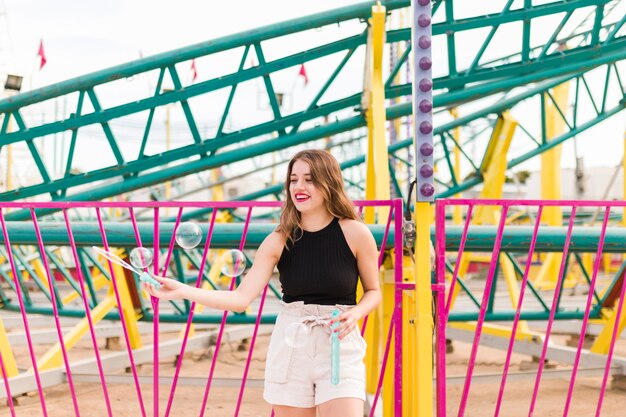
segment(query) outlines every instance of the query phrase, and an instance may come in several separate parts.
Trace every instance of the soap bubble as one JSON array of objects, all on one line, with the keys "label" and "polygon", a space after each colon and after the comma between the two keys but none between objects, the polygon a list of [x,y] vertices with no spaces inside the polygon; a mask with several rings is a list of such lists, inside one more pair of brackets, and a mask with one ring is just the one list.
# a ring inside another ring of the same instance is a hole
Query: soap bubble
[{"label": "soap bubble", "polygon": [[190,222],[185,222],[180,224],[176,232],[175,238],[178,245],[184,249],[192,249],[198,245],[202,239],[203,234],[201,229],[196,223]]},{"label": "soap bubble", "polygon": [[246,259],[244,253],[241,251],[236,249],[232,249],[223,253],[221,257],[221,272],[225,275],[231,277],[236,277],[242,274],[246,267]]},{"label": "soap bubble", "polygon": [[153,252],[145,247],[139,247],[132,249],[129,255],[130,261],[133,267],[140,269],[144,269],[148,267],[152,264],[153,260]]},{"label": "soap bubble", "polygon": [[300,348],[304,346],[307,342],[307,337],[311,331],[310,327],[305,324],[301,322],[295,322],[290,324],[289,324],[285,330],[284,339],[285,343],[289,346],[293,348]]}]

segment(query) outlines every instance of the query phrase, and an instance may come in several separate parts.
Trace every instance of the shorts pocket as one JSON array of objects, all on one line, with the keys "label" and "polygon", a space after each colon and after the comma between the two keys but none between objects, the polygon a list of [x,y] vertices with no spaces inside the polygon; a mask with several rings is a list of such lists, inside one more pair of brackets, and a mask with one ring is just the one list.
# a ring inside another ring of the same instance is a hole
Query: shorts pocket
[{"label": "shorts pocket", "polygon": [[341,355],[340,372],[342,380],[365,381],[365,369],[363,360],[365,356],[367,344],[360,334],[357,328],[347,335],[341,343],[340,347]]},{"label": "shorts pocket", "polygon": [[284,342],[284,326],[279,316],[271,336],[266,359],[265,379],[267,382],[278,383],[286,383],[288,380],[288,374],[291,363],[293,349]]},{"label": "shorts pocket", "polygon": [[362,350],[362,351],[364,355],[367,347],[367,343],[360,333],[360,329],[358,327],[353,330],[353,331],[349,333],[347,337],[347,341],[349,340],[350,343],[352,343],[358,348]]}]

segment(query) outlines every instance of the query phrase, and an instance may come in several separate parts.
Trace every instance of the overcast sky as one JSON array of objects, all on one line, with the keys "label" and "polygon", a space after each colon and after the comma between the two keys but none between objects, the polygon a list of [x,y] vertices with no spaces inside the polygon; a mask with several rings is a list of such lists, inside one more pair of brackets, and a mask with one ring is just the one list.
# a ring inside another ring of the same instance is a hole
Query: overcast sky
[{"label": "overcast sky", "polygon": [[[260,26],[359,2],[346,0],[232,0],[223,2],[192,0],[99,0],[0,0],[0,5],[4,3],[4,14],[0,23],[9,29],[12,51],[5,42],[1,44],[5,70],[34,76],[25,82],[26,87],[36,88],[80,75],[137,59],[140,55],[147,56]],[[614,166],[621,160],[626,115],[622,114],[579,137],[578,148],[588,166]],[[574,166],[573,147],[571,140],[563,149],[563,166]],[[42,71],[38,71],[37,50],[42,38],[48,62]],[[598,139],[602,139],[602,146],[598,147]]]}]

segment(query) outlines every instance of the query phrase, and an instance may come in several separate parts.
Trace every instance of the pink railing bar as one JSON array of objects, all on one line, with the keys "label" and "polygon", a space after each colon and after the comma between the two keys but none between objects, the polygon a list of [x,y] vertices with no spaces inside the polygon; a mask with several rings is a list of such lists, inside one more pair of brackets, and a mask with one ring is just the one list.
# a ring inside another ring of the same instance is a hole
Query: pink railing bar
[{"label": "pink railing bar", "polygon": [[559,274],[554,293],[553,301],[546,330],[546,334],[542,349],[542,354],[538,366],[538,371],[531,399],[531,403],[529,411],[529,417],[533,415],[537,397],[540,382],[544,366],[551,330],[558,305],[559,296],[564,278],[565,266],[568,255],[572,232],[577,208],[576,205],[573,204],[568,227]]},{"label": "pink railing bar", "polygon": [[76,272],[78,277],[81,290],[81,295],[90,331],[91,338],[100,378],[109,417],[112,416],[112,411],[101,360],[91,314],[91,310],[87,300],[87,296],[85,292],[85,283],[80,266],[80,262],[77,251],[75,242],[68,215],[66,209],[62,210],[66,226],[69,241],[76,268]]},{"label": "pink railing bar", "polygon": [[[587,207],[596,208],[599,206],[606,206],[607,201],[603,200],[539,200],[535,199],[527,200],[512,200],[490,199],[482,199],[478,201],[481,206],[503,206],[501,207],[521,206],[525,207],[530,206],[559,207]],[[442,203],[449,206],[464,206],[472,204],[478,204],[477,199],[472,199],[464,198],[462,199],[441,199]],[[611,207],[626,207],[626,200],[614,200],[609,202]]]},{"label": "pink railing bar", "polygon": [[[207,401],[212,381],[221,342],[229,311],[225,310],[222,319],[216,342],[215,351],[213,355],[211,367],[204,394],[200,413],[200,417],[204,416]],[[248,209],[247,215],[239,247],[239,250],[243,250],[248,230],[252,209],[251,205]],[[234,288],[237,280],[233,278],[230,285],[229,289],[231,292]]]},{"label": "pink railing bar", "polygon": [[25,308],[20,283],[18,279],[18,272],[15,266],[14,258],[11,249],[10,241],[2,209],[0,207],[0,219],[7,255],[13,275],[13,279],[15,284],[15,288],[20,307],[23,322],[27,340],[31,360],[40,398],[42,409],[44,416],[47,416],[47,410],[36,359],[35,355]]},{"label": "pink railing bar", "polygon": [[[153,309],[153,392],[153,409],[154,417],[159,417],[159,299],[151,296],[151,302]],[[159,207],[154,207],[153,230],[154,241],[153,250],[153,270],[157,275],[159,271],[159,256],[160,252],[159,229]]]},{"label": "pink railing bar", "polygon": [[[123,313],[122,302],[117,284],[117,279],[113,265],[111,261],[107,259],[107,261],[111,275],[111,282],[113,286],[116,301],[118,308],[120,321],[122,325],[128,355],[137,394],[142,415],[144,417],[146,416],[146,414],[143,400],[132,350],[125,317]],[[100,209],[96,208],[96,214],[104,250],[109,251],[109,247],[104,226],[101,215]],[[125,280],[124,275],[121,279]]]},{"label": "pink railing bar", "polygon": [[[460,267],[462,255],[464,251],[467,235],[468,230],[472,215],[473,205],[469,205],[465,223],[459,249],[457,256],[457,260],[455,266],[445,307],[445,317],[448,317],[451,306],[452,298],[454,291],[455,286],[458,278],[458,272]],[[445,222],[445,210],[444,213],[444,217],[442,221]],[[445,245],[445,235],[443,244]],[[445,267],[445,259],[444,261],[444,269]],[[445,285],[445,279],[443,283]],[[445,271],[444,276],[445,278]]]},{"label": "pink railing bar", "polygon": [[[394,331],[395,318],[398,313],[398,308],[396,307],[393,311],[390,321],[390,324],[386,340],[385,349],[384,353],[383,360],[375,394],[372,404],[369,416],[373,417],[375,413],[377,403],[380,396],[381,391],[384,379],[385,372],[387,368],[387,364],[391,343],[392,338]],[[397,396],[397,393],[394,394]]]},{"label": "pink railing bar", "polygon": [[182,206],[178,212],[174,227],[168,248],[168,250],[165,262],[161,271],[162,276],[166,276],[165,275],[168,269],[171,257],[176,241],[176,233],[180,224],[183,210]]},{"label": "pink railing bar", "polygon": [[[217,209],[250,208],[276,208],[280,207],[284,204],[279,201],[212,201],[208,203],[205,201],[145,201],[139,202],[135,201],[127,202],[95,201],[72,201],[60,202],[56,201],[54,202],[2,202],[2,207],[7,208],[63,209],[92,208],[123,208],[136,207],[140,206],[146,208],[178,208],[182,207],[191,208],[205,208],[209,207]],[[390,206],[390,200],[353,200],[354,205],[358,207],[364,206],[371,207],[386,207]],[[565,204],[576,204],[580,203],[579,206],[591,206],[596,207],[607,203],[604,201],[584,201],[572,200],[571,203],[562,203]],[[523,200],[526,201],[534,201],[534,204],[527,204],[516,201],[506,205],[536,205],[543,204],[544,200]],[[488,205],[501,205],[502,200],[481,200],[481,206],[483,201]],[[447,205],[458,205],[456,201],[475,202],[475,200],[444,200]],[[626,207],[626,201],[612,201],[612,206]],[[560,201],[546,204],[549,206],[557,206],[562,204]]]},{"label": "pink railing bar", "polygon": [[595,260],[592,278],[590,283],[588,296],[586,302],[585,314],[583,320],[576,354],[566,400],[564,412],[564,417],[568,415],[570,405],[580,359],[588,323],[590,310],[595,290],[596,280],[598,274],[602,253],[611,207],[607,205],[602,226],[601,233]]},{"label": "pink railing bar", "polygon": [[493,287],[492,283],[495,278],[495,269],[498,262],[500,249],[502,241],[504,227],[508,210],[508,206],[504,206],[502,211],[498,229],[486,282],[476,328],[475,336],[468,365],[467,373],[459,408],[458,416],[462,417],[464,414],[468,396],[479,343],[486,312],[488,301]]},{"label": "pink railing bar", "polygon": [[[403,203],[402,199],[397,199],[392,202],[394,209],[394,255],[395,259],[394,272],[395,284],[396,288],[395,295],[395,307],[402,306],[403,296],[399,285],[403,284],[403,236],[402,231],[403,221],[402,217],[403,207]],[[394,380],[394,412],[395,416],[402,416],[402,394],[403,390],[402,381],[403,376],[402,369],[402,363],[403,359],[402,352],[403,339],[402,330],[395,331]],[[402,314],[396,314],[394,322],[395,329],[403,329],[403,321]]]},{"label": "pink railing bar", "polygon": [[60,322],[57,304],[56,293],[54,289],[54,283],[50,271],[48,260],[45,251],[43,240],[34,209],[30,209],[31,216],[35,232],[37,237],[40,254],[46,273],[49,288],[50,288],[51,301],[54,315],[55,325],[63,357],[69,387],[72,398],[75,415],[80,416],[79,406],[78,408],[77,398],[70,367],[66,348]]},{"label": "pink railing bar", "polygon": [[543,207],[539,206],[534,227],[523,277],[521,283],[518,303],[512,328],[505,362],[498,396],[494,416],[495,417],[499,416],[504,391],[509,368],[518,325],[527,284],[538,233]]},{"label": "pink railing bar", "polygon": [[[443,286],[444,290],[436,292],[436,305],[437,309],[436,314],[437,333],[436,340],[436,383],[437,417],[446,417],[446,325],[448,318],[448,310],[445,304],[445,284],[446,280],[445,269],[445,249],[446,245],[445,236],[446,217],[445,206],[440,199],[435,202],[436,252],[435,266],[438,286]],[[464,245],[464,240],[467,233],[467,227],[468,221],[466,221],[466,228],[463,234],[463,240],[461,244]],[[459,252],[457,259],[457,265],[459,262],[462,252]],[[468,219],[471,217],[471,205],[469,210]]]},{"label": "pink railing bar", "polygon": [[234,416],[238,417],[243,398],[243,394],[244,392],[248,374],[256,339],[261,319],[261,316],[266,298],[267,292],[269,284],[265,286],[262,294],[259,309],[256,320],[252,338],[250,345],[250,348],[245,367],[235,412]]},{"label": "pink railing bar", "polygon": [[[84,202],[56,203],[20,203],[2,204],[2,207],[21,207],[30,209],[51,292],[51,299],[68,377],[75,413],[79,415],[77,396],[70,371],[69,361],[63,340],[59,319],[58,295],[54,291],[54,284],[35,212],[35,208],[60,208],[63,214],[73,257],[76,265],[82,299],[90,332],[102,387],[109,417],[112,412],[103,366],[97,343],[94,325],[86,291],[84,274],[80,267],[80,261],[67,210],[71,208],[96,208],[97,218],[105,251],[110,249],[100,208],[128,208],[136,240],[139,247],[143,246],[133,208],[138,206],[154,208],[154,265],[155,273],[159,274],[159,207],[175,207],[179,210],[164,268],[165,273],[170,260],[175,243],[175,233],[182,216],[182,206],[197,207],[207,207],[207,203],[167,202],[129,202],[125,203],[113,202]],[[225,202],[209,204],[214,209],[196,286],[201,286],[214,226],[215,217],[218,208],[248,207],[248,213],[240,244],[240,250],[244,247],[253,207],[278,207],[283,203],[277,202]],[[159,417],[159,370],[158,366],[159,350],[159,300],[151,298],[154,316],[154,370],[153,374],[154,402],[154,416]],[[378,266],[381,267],[393,214],[402,212],[402,200],[392,202],[382,201],[355,202],[361,214],[365,207],[391,207],[378,256]],[[396,301],[401,303],[404,288],[402,277],[402,217],[397,215],[395,221],[395,255],[396,259],[395,278],[398,285],[396,289]],[[239,415],[251,362],[268,288],[266,285],[261,300],[239,394],[235,416]],[[396,364],[395,387],[395,414],[400,416],[402,411],[401,392],[401,381],[402,345],[401,332],[395,331]],[[196,305],[192,304],[182,345],[169,398],[166,416],[170,414],[176,387],[189,334],[189,328],[193,321],[193,310]],[[120,314],[130,362],[143,416],[146,415],[127,327],[124,315]],[[225,311],[223,316],[212,365],[205,392],[201,413],[204,414],[220,346],[229,313]],[[384,363],[381,373],[381,382],[385,371],[394,330],[401,328],[402,318],[397,304],[391,318]],[[5,241],[12,264],[14,280],[17,276],[4,217],[0,211]],[[114,294],[121,313],[121,303],[117,278],[109,261]],[[12,416],[14,412],[9,392],[8,380],[4,371],[4,364],[0,355],[0,361]],[[16,286],[23,316],[27,313],[19,284]],[[35,371],[45,416],[47,416],[45,401],[36,368]],[[231,292],[237,284],[234,278],[230,287]],[[35,358],[33,348],[30,343],[31,359]],[[361,330],[364,331],[367,323],[365,320]],[[379,386],[377,395],[381,395]],[[30,332],[27,327],[27,337]]]},{"label": "pink railing bar", "polygon": [[[165,417],[168,417],[170,412],[173,401],[181,367],[194,315],[196,303],[192,302],[190,305],[190,309],[180,350],[174,375],[167,406],[166,408]],[[203,251],[202,260],[200,265],[198,278],[196,282],[196,288],[200,288],[202,283],[204,270],[212,238],[215,221],[216,220],[217,210],[213,210],[210,222],[208,233]],[[177,222],[180,221],[182,210],[180,210]],[[177,230],[177,224],[174,229]]]},{"label": "pink railing bar", "polygon": [[596,411],[596,417],[600,417],[603,400],[610,371],[612,358],[617,336],[619,333],[619,327],[623,306],[626,296],[626,279],[622,279],[622,286],[619,300],[617,308],[615,312],[615,320],[611,337],[611,342],[610,344],[601,387],[599,399]]},{"label": "pink railing bar", "polygon": [[[391,221],[394,211],[394,207],[392,206],[389,212],[386,227],[381,244],[378,260],[378,270],[380,270],[384,256],[385,249],[389,230]],[[370,315],[366,315],[363,320],[361,331],[361,335],[364,335],[368,320],[369,316]]]}]

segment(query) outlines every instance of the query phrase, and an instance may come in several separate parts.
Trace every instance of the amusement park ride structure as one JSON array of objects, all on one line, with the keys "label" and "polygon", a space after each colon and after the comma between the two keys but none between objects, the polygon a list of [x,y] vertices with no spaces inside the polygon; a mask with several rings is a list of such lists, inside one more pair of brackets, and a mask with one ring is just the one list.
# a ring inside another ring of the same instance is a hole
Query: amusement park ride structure
[{"label": "amusement park ride structure", "polygon": [[[25,309],[31,313],[56,314],[49,304],[57,290],[46,283],[46,267],[36,255],[40,227],[50,248],[38,247],[74,292],[58,299],[60,315],[81,317],[85,309],[71,307],[83,288],[66,264],[68,247],[73,248],[75,264],[83,263],[89,305],[99,318],[127,318],[133,350],[142,347],[137,322],[158,316],[133,288],[122,287],[120,295],[103,263],[84,248],[98,243],[103,218],[112,237],[107,243],[123,252],[143,241],[166,247],[173,224],[188,220],[217,222],[213,250],[228,248],[245,227],[249,247],[255,247],[270,230],[278,208],[269,204],[250,221],[238,208],[196,205],[161,218],[162,227],[153,226],[155,207],[125,210],[124,203],[149,194],[155,200],[192,200],[210,187],[212,200],[224,199],[224,189],[230,181],[252,182],[258,172],[284,166],[291,152],[304,147],[323,147],[343,157],[340,161],[349,190],[356,199],[380,201],[397,197],[405,201],[405,239],[404,257],[384,245],[395,205],[366,206],[363,213],[381,246],[383,305],[364,332],[369,341],[380,341],[396,319],[406,344],[384,358],[400,366],[380,373],[383,348],[368,350],[368,393],[383,390],[383,415],[433,415],[432,370],[432,326],[440,324],[460,341],[481,331],[488,335],[483,341],[499,347],[512,330],[482,322],[521,320],[514,335],[522,352],[539,357],[532,343],[544,339],[527,322],[592,319],[599,329],[588,357],[608,353],[613,328],[620,334],[626,323],[615,301],[626,267],[621,256],[616,268],[613,255],[626,253],[623,229],[606,225],[626,223],[623,205],[607,206],[602,224],[592,204],[498,204],[508,174],[529,161],[541,159],[541,200],[560,199],[561,145],[626,109],[626,14],[624,1],[580,0],[537,2],[508,0],[486,12],[456,18],[458,0],[414,1],[433,13],[411,17],[409,0],[389,0],[379,4],[361,3],[204,42],[130,62],[0,100],[0,147],[20,146],[28,150],[29,160],[17,169],[33,172],[28,182],[0,192],[5,249],[0,249],[0,273],[10,288],[0,289],[4,309],[18,311],[24,308],[5,293],[24,290]],[[327,77],[307,103],[285,108],[275,85],[286,70],[323,61]],[[251,80],[263,86],[271,117],[231,131],[226,122],[241,100],[239,94]],[[607,284],[599,294],[591,287],[587,310],[550,309],[543,293],[594,282],[602,258]],[[179,112],[189,131],[159,152],[152,145],[157,117],[173,109]],[[180,73],[192,60],[220,62],[228,57],[237,61],[233,68],[225,65],[209,78],[183,84]],[[82,135],[97,128],[106,140],[106,153],[78,172]],[[177,269],[199,268],[207,286],[220,287],[214,268],[204,271],[205,255],[169,249]],[[314,37],[320,27],[337,37],[285,55],[268,46],[302,36]],[[63,171],[52,170],[39,150],[65,133],[70,135]],[[278,180],[235,196],[238,201],[280,200],[283,186]],[[74,110],[56,120],[30,120],[26,115],[57,101],[69,102]],[[430,241],[435,241],[433,218],[448,224],[438,248],[437,280],[431,282]],[[133,147],[127,150],[115,127],[142,120],[142,128]],[[204,99],[221,108],[218,125],[208,133],[202,132]],[[466,278],[490,263],[483,304]],[[543,310],[518,311],[521,277]],[[185,303],[160,316],[163,321],[184,322],[194,309]],[[489,204],[451,203],[447,199],[472,189]],[[61,344],[38,360],[43,369],[61,366]],[[495,301],[495,278],[501,272],[509,298],[505,309]],[[9,342],[0,338],[0,349],[10,377],[17,375]],[[139,75],[153,80],[153,91],[148,95],[126,87]],[[342,83],[355,67],[363,73],[362,83],[349,92]],[[578,366],[579,352],[554,349],[548,354]],[[431,308],[432,294],[447,298],[445,322],[437,322],[441,304]],[[66,338],[70,346],[89,329],[84,321]],[[537,256],[521,263],[518,255],[528,250],[530,240]],[[218,315],[196,315],[198,322],[219,323]],[[30,290],[43,292],[47,305],[38,305]],[[97,223],[88,202],[110,201],[97,209]],[[389,230],[389,242],[402,241],[398,228]],[[418,58],[423,51],[433,52],[430,65]],[[254,322],[254,316],[232,317],[233,322]],[[391,51],[388,71],[383,69],[385,50]],[[394,398],[394,380],[406,388]],[[172,187],[172,181],[187,179],[186,187]],[[451,310],[457,302],[477,309]],[[446,413],[438,396],[437,409],[441,417]],[[64,228],[71,221],[76,241]],[[540,215],[543,229],[531,229]],[[117,93],[115,105],[106,97],[113,91]],[[403,280],[390,278],[399,267]],[[537,273],[527,280],[532,261]],[[414,36],[421,28],[433,36]],[[437,214],[430,202],[441,200]],[[119,303],[132,306],[118,314]],[[430,76],[415,76],[418,67]],[[149,191],[165,184],[166,192]],[[412,178],[418,181],[412,200]],[[445,253],[459,250],[457,259]],[[108,288],[104,299],[97,293]]]}]

